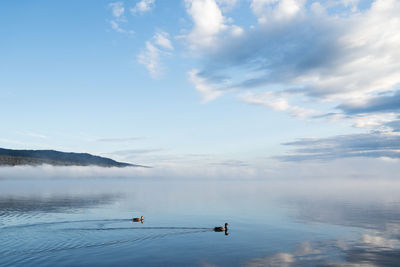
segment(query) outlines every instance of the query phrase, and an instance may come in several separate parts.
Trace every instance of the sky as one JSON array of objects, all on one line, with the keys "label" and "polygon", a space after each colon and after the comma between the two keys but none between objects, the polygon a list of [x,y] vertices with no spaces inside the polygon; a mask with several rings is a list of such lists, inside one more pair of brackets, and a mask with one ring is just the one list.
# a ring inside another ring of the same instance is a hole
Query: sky
[{"label": "sky", "polygon": [[396,176],[399,170],[400,144],[400,0],[179,0],[79,1],[22,0],[0,2],[0,147],[15,149],[52,149],[64,151],[86,152],[128,162],[156,167],[156,174],[207,176],[271,177],[304,175],[329,176]]}]

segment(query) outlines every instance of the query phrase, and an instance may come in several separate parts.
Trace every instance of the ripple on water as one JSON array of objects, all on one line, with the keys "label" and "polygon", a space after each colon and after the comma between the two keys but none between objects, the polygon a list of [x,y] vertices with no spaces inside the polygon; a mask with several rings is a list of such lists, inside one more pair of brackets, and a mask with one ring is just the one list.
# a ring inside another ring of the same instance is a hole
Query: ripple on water
[{"label": "ripple on water", "polygon": [[80,250],[112,246],[116,247],[128,244],[131,246],[157,239],[166,238],[172,236],[193,234],[212,231],[213,229],[209,228],[189,227],[157,227],[131,226],[130,220],[124,219],[107,219],[105,220],[87,220],[44,222],[40,222],[29,224],[8,225],[0,228],[0,241],[3,245],[0,248],[0,254],[4,256],[0,260],[0,265],[23,265],[29,262],[34,262],[43,261],[48,257],[54,257],[55,254],[71,250]]}]

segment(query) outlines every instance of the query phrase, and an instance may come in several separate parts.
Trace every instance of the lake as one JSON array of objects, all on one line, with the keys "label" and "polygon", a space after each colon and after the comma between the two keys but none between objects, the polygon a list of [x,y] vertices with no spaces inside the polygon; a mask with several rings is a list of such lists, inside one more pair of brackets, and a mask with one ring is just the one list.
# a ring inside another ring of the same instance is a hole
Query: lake
[{"label": "lake", "polygon": [[[130,266],[134,265],[155,266],[388,266],[400,266],[400,183],[393,180],[305,180],[235,180],[133,179],[112,177],[97,179],[0,179],[0,266]],[[214,226],[223,226],[225,222],[229,223],[227,232],[214,232]],[[131,218],[144,216],[144,222],[133,222]]]}]

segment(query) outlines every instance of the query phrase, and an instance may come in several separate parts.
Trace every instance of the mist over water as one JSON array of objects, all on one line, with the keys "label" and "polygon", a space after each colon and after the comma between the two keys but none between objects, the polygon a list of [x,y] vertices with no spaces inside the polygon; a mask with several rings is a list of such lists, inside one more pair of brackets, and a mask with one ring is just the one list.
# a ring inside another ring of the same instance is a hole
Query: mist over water
[{"label": "mist over water", "polygon": [[[255,180],[249,181],[231,180],[135,179],[110,177],[95,179],[0,179],[0,266],[49,266],[94,265],[98,266],[142,264],[152,266],[167,265],[176,266],[348,266],[363,264],[369,266],[396,266],[400,260],[400,183],[395,181],[349,180],[340,179],[323,181],[314,179],[298,180]],[[227,235],[213,231],[214,226],[222,226],[226,222],[230,223]],[[132,222],[131,218],[144,216],[144,223]]]}]

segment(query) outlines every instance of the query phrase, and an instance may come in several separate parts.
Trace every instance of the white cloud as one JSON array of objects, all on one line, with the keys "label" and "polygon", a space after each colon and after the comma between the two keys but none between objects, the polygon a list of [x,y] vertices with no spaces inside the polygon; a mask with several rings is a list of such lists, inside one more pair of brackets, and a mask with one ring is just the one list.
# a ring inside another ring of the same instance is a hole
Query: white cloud
[{"label": "white cloud", "polygon": [[388,127],[384,125],[393,121],[396,120],[397,117],[395,113],[391,113],[387,114],[388,113],[385,114],[363,114],[350,116],[350,117],[346,119],[349,120],[353,125],[356,128],[372,129],[385,131],[388,130]]},{"label": "white cloud", "polygon": [[380,132],[370,132],[372,133],[340,135],[326,138],[306,138],[284,144],[295,148],[292,154],[280,157],[281,159],[290,161],[313,160],[317,159],[322,160],[330,160],[340,158],[362,157],[381,158],[387,158],[400,159],[400,134],[388,132],[384,133]]},{"label": "white cloud", "polygon": [[155,1],[156,0],[142,0],[138,2],[137,2],[134,8],[131,9],[131,12],[134,13],[144,13],[149,11],[154,7]]},{"label": "white cloud", "polygon": [[134,34],[134,31],[132,30],[126,30],[120,27],[120,26],[119,22],[112,20],[111,19],[110,24],[111,28],[115,31],[119,33],[122,33],[132,35]]},{"label": "white cloud", "polygon": [[145,50],[141,52],[138,56],[138,61],[139,63],[144,65],[149,72],[152,77],[154,78],[158,77],[161,71],[160,58],[160,50],[149,41],[147,41],[146,44]]},{"label": "white cloud", "polygon": [[48,136],[41,133],[34,132],[28,131],[21,131],[23,132],[18,132],[19,135],[22,135],[31,137],[36,138],[45,139],[49,138]]},{"label": "white cloud", "polygon": [[360,0],[342,0],[341,3],[342,4],[346,7],[351,7],[351,11],[354,12],[356,12],[358,9],[358,7],[357,7]]},{"label": "white cloud", "polygon": [[325,7],[318,2],[314,2],[310,5],[310,9],[313,14],[317,16],[322,16],[326,15],[326,11]]},{"label": "white cloud", "polygon": [[162,73],[163,69],[161,62],[162,55],[163,56],[172,54],[166,50],[173,50],[173,46],[171,42],[168,38],[169,34],[165,32],[157,32],[152,38],[151,40],[146,42],[145,48],[138,56],[138,62],[146,67],[152,77],[155,78],[159,77]]},{"label": "white cloud", "polygon": [[229,11],[233,9],[236,5],[238,1],[239,0],[217,0],[218,5],[221,6],[222,10],[227,11]]},{"label": "white cloud", "polygon": [[117,32],[121,33],[125,33],[126,31],[124,29],[120,28],[119,24],[115,21],[111,20],[110,23],[112,29]]},{"label": "white cloud", "polygon": [[119,137],[115,138],[115,137],[113,138],[101,138],[96,140],[96,141],[101,142],[119,143],[131,142],[134,141],[143,140],[146,138],[144,137]]},{"label": "white cloud", "polygon": [[192,49],[208,47],[211,47],[216,41],[219,33],[227,28],[225,21],[226,20],[221,11],[215,0],[185,0],[187,13],[190,15],[193,21],[194,25],[192,32],[187,36],[190,43]]},{"label": "white cloud", "polygon": [[[260,23],[254,28],[247,31],[235,25],[230,26],[214,0],[188,1],[188,13],[192,16],[194,24],[192,32],[188,35],[191,47],[201,48],[202,57],[207,64],[197,72],[202,74],[201,84],[208,86],[206,92],[220,91],[223,86],[221,82],[215,81],[211,77],[220,76],[236,82],[229,87],[243,90],[260,87],[264,88],[264,92],[274,91],[281,95],[300,95],[306,99],[303,106],[294,105],[280,110],[302,117],[310,116],[308,103],[322,103],[319,108],[325,107],[318,112],[337,113],[336,118],[344,119],[358,127],[377,128],[379,123],[389,123],[379,118],[384,114],[393,119],[399,114],[400,86],[400,21],[397,16],[400,12],[400,2],[395,0],[376,0],[370,6],[354,13],[353,7],[357,5],[358,1],[346,1],[338,2],[346,9],[341,8],[340,14],[335,13],[336,5],[321,4],[314,1],[308,8],[303,0],[252,0],[250,6]],[[261,94],[238,99],[260,104]],[[210,19],[203,14],[207,2],[214,12],[209,12]],[[262,104],[277,109],[277,104],[264,99]],[[231,35],[226,35],[227,29],[231,29]],[[284,100],[280,98],[279,103],[283,106]],[[272,96],[267,93],[263,97]],[[331,108],[326,110],[330,102]],[[281,92],[275,91],[276,86]]]},{"label": "white cloud", "polygon": [[313,84],[313,88],[312,93],[324,96],[330,99],[335,98],[347,102],[362,101],[366,101],[376,93],[383,92],[393,89],[400,81],[400,53],[398,48],[400,45],[400,20],[396,19],[400,11],[400,2],[389,0],[378,0],[372,5],[370,10],[350,17],[337,22],[342,23],[345,28],[340,28],[341,32],[338,37],[338,43],[336,44],[339,54],[334,65],[330,66],[328,72],[322,72],[322,69],[318,69],[313,73],[314,77],[309,76],[310,80]]},{"label": "white cloud", "polygon": [[291,19],[303,13],[304,8],[305,0],[251,0],[251,8],[253,12],[257,17],[260,24],[265,24],[273,20],[286,20]]},{"label": "white cloud", "polygon": [[227,0],[185,0],[187,13],[190,17],[193,23],[193,27],[188,34],[182,36],[188,43],[190,50],[194,51],[198,55],[209,53],[220,46],[222,40],[226,37],[236,37],[244,35],[244,28],[237,25],[233,24],[234,20],[230,17],[224,16],[223,12],[227,12],[236,5],[237,1]]},{"label": "white cloud", "polygon": [[222,94],[222,92],[214,89],[212,85],[208,84],[207,80],[199,75],[199,71],[195,69],[192,70],[188,72],[189,77],[189,81],[193,83],[195,85],[195,89],[201,94],[203,98],[203,102],[208,102],[215,99],[216,98]]},{"label": "white cloud", "polygon": [[112,15],[116,18],[122,18],[124,14],[125,8],[124,9],[124,4],[121,2],[114,2],[109,4],[110,8],[111,6],[112,11]]},{"label": "white cloud", "polygon": [[111,28],[115,31],[119,33],[123,33],[132,35],[135,32],[132,30],[128,30],[124,29],[121,27],[121,23],[126,23],[127,21],[124,15],[125,11],[124,3],[122,2],[114,2],[109,4],[110,9],[111,7],[113,19],[109,21]]},{"label": "white cloud", "polygon": [[290,105],[287,99],[283,96],[275,93],[271,91],[263,93],[259,94],[255,94],[251,92],[247,92],[239,96],[240,99],[246,103],[259,105],[266,106],[274,110],[279,111],[284,111],[288,112],[291,116],[299,118],[306,118],[319,113],[315,110],[303,108],[298,106],[294,106]]},{"label": "white cloud", "polygon": [[164,32],[159,32],[155,34],[153,38],[154,38],[154,42],[161,47],[169,50],[173,50],[174,49],[172,44],[170,40],[168,39],[169,35],[168,33]]},{"label": "white cloud", "polygon": [[243,28],[236,25],[233,25],[231,28],[231,32],[233,36],[241,36],[244,32]]}]

